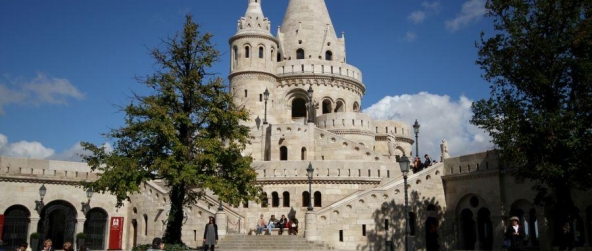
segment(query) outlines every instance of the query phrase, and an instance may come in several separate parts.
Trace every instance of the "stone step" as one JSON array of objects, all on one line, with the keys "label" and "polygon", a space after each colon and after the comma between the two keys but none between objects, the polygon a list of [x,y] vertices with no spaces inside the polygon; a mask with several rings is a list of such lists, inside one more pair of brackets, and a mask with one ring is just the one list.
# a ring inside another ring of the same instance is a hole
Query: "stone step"
[{"label": "stone step", "polygon": [[328,250],[322,242],[307,242],[302,236],[276,235],[253,235],[229,234],[219,241],[216,250],[221,251],[236,251],[265,250],[271,250],[275,251],[286,250]]}]

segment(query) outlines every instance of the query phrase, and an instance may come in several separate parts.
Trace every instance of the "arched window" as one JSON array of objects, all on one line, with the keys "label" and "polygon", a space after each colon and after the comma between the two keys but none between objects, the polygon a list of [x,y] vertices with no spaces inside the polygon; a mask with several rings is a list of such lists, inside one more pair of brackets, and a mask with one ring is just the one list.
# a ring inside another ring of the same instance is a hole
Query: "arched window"
[{"label": "arched window", "polygon": [[305,147],[302,147],[301,152],[301,160],[306,160],[306,155],[307,151]]},{"label": "arched window", "polygon": [[272,207],[279,207],[279,197],[277,192],[272,192]]},{"label": "arched window", "polygon": [[277,53],[277,62],[281,62],[282,61],[281,54],[279,53]]},{"label": "arched window", "polygon": [[270,61],[273,61],[275,56],[274,54],[274,50],[272,47],[271,52]]},{"label": "arched window", "polygon": [[263,58],[264,56],[264,50],[262,46],[259,47],[259,52],[258,54],[259,58]]},{"label": "arched window", "polygon": [[289,192],[285,191],[283,193],[283,199],[282,197],[283,201],[283,207],[290,207],[290,196]]},{"label": "arched window", "polygon": [[321,192],[317,191],[314,194],[314,207],[321,207],[322,205],[322,196]]},{"label": "arched window", "polygon": [[3,236],[0,236],[0,239],[4,241],[4,246],[5,250],[14,250],[19,247],[20,244],[28,242],[28,227],[30,223],[30,214],[29,210],[25,207],[21,205],[15,205],[10,207],[5,211],[4,220],[3,232]]},{"label": "arched window", "polygon": [[[486,250],[491,250],[493,246],[493,237],[492,232],[493,234],[492,222],[490,218],[490,212],[487,208],[483,207],[477,212],[477,220],[478,238],[480,243],[482,243],[482,247]],[[525,228],[528,229],[530,228]]]},{"label": "arched window", "polygon": [[335,107],[334,112],[345,112],[345,106],[343,101],[342,100],[338,100]]},{"label": "arched window", "polygon": [[306,101],[302,98],[297,98],[292,101],[292,117],[293,119],[302,118],[306,118],[307,114],[307,112]]},{"label": "arched window", "polygon": [[359,104],[357,103],[359,102],[354,102],[353,106],[353,110],[354,112],[358,112],[360,108]]},{"label": "arched window", "polygon": [[476,235],[475,231],[476,227],[473,218],[473,214],[470,209],[465,208],[461,212],[461,226],[460,230],[461,236],[461,248],[465,250],[471,250],[475,249]]},{"label": "arched window", "polygon": [[245,46],[245,58],[249,58],[250,56],[250,50],[249,46]]},{"label": "arched window", "polygon": [[233,56],[234,60],[238,60],[238,50],[237,46],[233,46],[233,54],[234,54]]},{"label": "arched window", "polygon": [[332,57],[333,56],[331,51],[329,50],[327,50],[325,54],[325,60],[331,61],[333,60]]},{"label": "arched window", "polygon": [[144,235],[147,235],[148,229],[148,217],[145,213],[143,216],[144,223],[143,221],[144,225]]},{"label": "arched window", "polygon": [[324,101],[323,99],[322,106],[322,114],[332,113],[331,112],[331,100],[327,99],[325,99]]},{"label": "arched window", "polygon": [[304,191],[302,194],[302,207],[308,207],[310,203],[310,195],[308,191]]},{"label": "arched window", "polygon": [[305,54],[303,49],[299,48],[301,49],[298,49],[296,52],[297,59],[303,59],[305,58]]},{"label": "arched window", "polygon": [[281,148],[280,146],[280,160],[284,160],[284,161],[288,159],[288,150],[286,146],[282,146]]},{"label": "arched window", "polygon": [[87,217],[84,223],[84,230],[83,230],[87,237],[85,242],[87,247],[92,250],[104,250],[105,236],[106,236],[105,231],[107,227],[108,216],[105,210],[99,208],[95,208],[90,210],[87,214]]},{"label": "arched window", "polygon": [[260,200],[261,198],[261,207],[263,208],[267,208],[269,203],[269,200],[266,192],[263,192],[261,195]]}]

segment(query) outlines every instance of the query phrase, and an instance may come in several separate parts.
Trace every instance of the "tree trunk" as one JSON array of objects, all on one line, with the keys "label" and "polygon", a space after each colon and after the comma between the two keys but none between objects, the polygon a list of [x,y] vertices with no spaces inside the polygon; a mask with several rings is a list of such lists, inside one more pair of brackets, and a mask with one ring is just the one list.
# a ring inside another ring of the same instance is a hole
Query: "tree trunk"
[{"label": "tree trunk", "polygon": [[182,237],[182,228],[184,220],[184,211],[183,204],[186,194],[185,190],[185,186],[181,185],[172,186],[169,196],[170,198],[170,212],[169,212],[167,224],[164,236],[163,238],[165,243],[170,244],[183,244],[181,237]]}]

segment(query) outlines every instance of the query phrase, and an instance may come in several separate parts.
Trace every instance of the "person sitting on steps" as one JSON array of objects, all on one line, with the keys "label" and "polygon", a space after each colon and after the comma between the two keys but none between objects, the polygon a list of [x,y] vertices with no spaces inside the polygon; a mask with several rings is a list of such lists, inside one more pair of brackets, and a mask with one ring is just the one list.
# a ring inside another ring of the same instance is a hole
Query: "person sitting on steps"
[{"label": "person sitting on steps", "polygon": [[286,215],[281,215],[281,217],[277,223],[278,226],[280,230],[279,231],[279,235],[282,235],[283,233],[284,227],[286,226],[287,220],[285,216]]}]

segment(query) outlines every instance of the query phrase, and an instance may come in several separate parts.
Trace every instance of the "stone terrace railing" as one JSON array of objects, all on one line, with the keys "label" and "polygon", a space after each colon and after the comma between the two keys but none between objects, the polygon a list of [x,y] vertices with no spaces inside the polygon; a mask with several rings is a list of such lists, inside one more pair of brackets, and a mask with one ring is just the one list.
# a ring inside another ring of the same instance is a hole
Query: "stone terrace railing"
[{"label": "stone terrace railing", "polygon": [[100,173],[95,172],[91,172],[90,168],[86,163],[49,160],[30,159],[7,157],[0,157],[0,177],[7,179],[27,179],[52,180],[55,182],[64,182],[68,183],[88,180],[90,181],[95,180],[99,177]]}]

